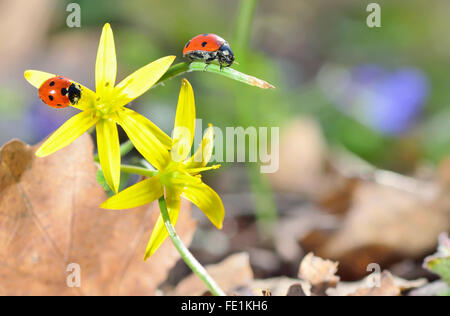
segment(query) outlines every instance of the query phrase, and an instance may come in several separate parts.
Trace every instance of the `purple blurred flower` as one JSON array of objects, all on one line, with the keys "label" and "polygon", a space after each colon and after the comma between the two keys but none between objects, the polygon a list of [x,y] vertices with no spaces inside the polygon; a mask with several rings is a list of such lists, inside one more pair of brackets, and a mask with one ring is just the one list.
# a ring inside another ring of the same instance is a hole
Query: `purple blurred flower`
[{"label": "purple blurred flower", "polygon": [[26,122],[31,133],[31,141],[36,142],[41,141],[48,136],[64,123],[68,115],[67,111],[57,111],[45,105],[39,100],[38,100],[32,104],[29,110]]},{"label": "purple blurred flower", "polygon": [[383,78],[389,74],[387,70],[377,65],[373,64],[364,64],[366,65],[361,65],[352,69],[352,79],[353,81],[363,85],[369,85]]},{"label": "purple blurred flower", "polygon": [[420,70],[413,68],[406,68],[397,70],[393,72],[388,72],[380,67],[369,65],[355,70],[355,78],[359,78],[358,84],[369,91],[368,97],[364,105],[367,115],[366,120],[371,126],[382,133],[391,134],[396,134],[401,133],[409,129],[416,120],[425,104],[429,90],[429,85],[426,77]]},{"label": "purple blurred flower", "polygon": [[[341,110],[365,124],[382,133],[393,135],[403,133],[414,125],[426,103],[429,92],[429,83],[425,73],[415,68],[406,68],[390,71],[378,65],[368,64],[353,68],[349,74],[342,71],[333,73],[333,81],[340,80],[336,73],[340,73],[346,83],[341,89],[332,93],[327,93]],[[324,80],[329,86],[333,82]]]},{"label": "purple blurred flower", "polygon": [[417,118],[425,104],[429,90],[428,80],[420,71],[413,69],[402,69],[388,76],[378,84],[376,88],[377,96],[372,103],[370,116],[375,127],[382,132],[390,134],[398,134],[410,128]]}]

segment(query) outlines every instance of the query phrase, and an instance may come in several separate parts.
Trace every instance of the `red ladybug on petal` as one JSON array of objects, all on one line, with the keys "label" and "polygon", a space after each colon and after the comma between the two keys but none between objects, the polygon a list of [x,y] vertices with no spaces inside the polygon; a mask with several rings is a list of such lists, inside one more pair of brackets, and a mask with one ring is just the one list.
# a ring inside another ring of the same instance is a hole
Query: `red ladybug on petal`
[{"label": "red ladybug on petal", "polygon": [[183,53],[183,57],[189,58],[191,60],[199,60],[203,61],[208,64],[215,60],[218,60],[221,70],[223,66],[228,67],[232,65],[235,59],[235,58],[230,46],[227,41],[217,35],[209,33],[198,35],[188,41],[184,48]]},{"label": "red ladybug on petal", "polygon": [[62,76],[58,76],[49,79],[42,84],[39,89],[39,96],[44,103],[51,107],[58,108],[64,108],[70,105],[74,105],[78,102],[81,97],[81,87],[67,78]]}]

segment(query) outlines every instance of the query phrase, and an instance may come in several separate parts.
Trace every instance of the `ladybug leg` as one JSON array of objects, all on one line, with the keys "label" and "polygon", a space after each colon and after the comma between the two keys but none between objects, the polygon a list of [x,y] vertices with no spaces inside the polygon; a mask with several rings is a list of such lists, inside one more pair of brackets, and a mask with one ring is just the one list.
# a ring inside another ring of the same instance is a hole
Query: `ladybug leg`
[{"label": "ladybug leg", "polygon": [[222,65],[225,63],[224,59],[220,56],[218,56],[218,61],[220,68],[220,70],[221,72],[224,66]]},{"label": "ladybug leg", "polygon": [[205,66],[203,70],[205,72],[210,64],[211,63],[206,61],[205,64]]}]

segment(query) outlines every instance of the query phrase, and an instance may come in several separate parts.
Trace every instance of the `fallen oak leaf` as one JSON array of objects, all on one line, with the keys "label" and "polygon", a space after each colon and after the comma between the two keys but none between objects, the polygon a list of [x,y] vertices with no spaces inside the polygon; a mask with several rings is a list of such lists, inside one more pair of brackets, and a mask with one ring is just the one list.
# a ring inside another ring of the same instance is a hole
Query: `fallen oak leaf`
[{"label": "fallen oak leaf", "polygon": [[327,283],[333,286],[339,282],[340,278],[336,275],[338,268],[339,263],[330,260],[326,260],[316,256],[312,253],[308,253],[301,262],[298,274],[298,277],[304,280],[308,281],[313,285],[318,285],[323,283]]},{"label": "fallen oak leaf", "polygon": [[[320,256],[340,261],[340,276],[350,278],[361,277],[365,274],[368,264],[375,262],[382,266],[386,266],[404,257],[414,258],[422,256],[435,246],[437,236],[441,232],[450,230],[450,200],[446,191],[436,190],[434,196],[426,198],[388,186],[366,181],[361,181],[354,191],[351,206],[339,229],[328,235],[321,243],[308,251],[313,251]],[[429,189],[424,187],[424,191]]]},{"label": "fallen oak leaf", "polygon": [[401,293],[400,287],[396,285],[391,273],[387,271],[384,271],[381,276],[379,286],[367,287],[358,289],[354,292],[348,295],[351,296],[399,296]]},{"label": "fallen oak leaf", "polygon": [[[142,259],[149,236],[159,211],[156,205],[123,211],[111,211],[100,209],[99,205],[107,198],[105,193],[96,180],[97,168],[92,159],[93,145],[90,137],[86,134],[64,149],[46,158],[34,157],[35,148],[14,139],[0,149],[0,295],[153,295],[159,284],[166,279],[169,270],[180,257],[175,249],[168,241],[161,247],[152,259],[144,263]],[[183,202],[177,229],[186,244],[190,243],[197,223],[190,216],[190,203]],[[69,263],[77,263],[81,269],[81,287],[69,288],[66,281],[70,273],[66,271]]]},{"label": "fallen oak leaf", "polygon": [[335,288],[329,288],[326,292],[327,295],[332,296],[398,296],[403,292],[412,289],[419,288],[427,283],[427,279],[420,279],[409,281],[393,275],[388,271],[383,271],[379,276],[379,281],[378,285],[375,278],[374,280],[374,275],[370,275],[363,279],[355,282],[339,282]]},{"label": "fallen oak leaf", "polygon": [[[247,286],[253,279],[253,272],[250,265],[249,255],[246,253],[237,253],[228,257],[218,264],[210,265],[205,267],[209,274],[226,293],[231,293],[238,288]],[[180,281],[172,292],[167,295],[184,296],[200,296],[207,292],[207,287],[196,275],[192,274]]]},{"label": "fallen oak leaf", "polygon": [[401,292],[399,287],[397,287],[392,276],[388,271],[384,271],[381,276],[380,282],[380,286],[367,287],[359,288],[354,292],[348,295],[351,296],[399,296]]},{"label": "fallen oak leaf", "polygon": [[301,262],[298,274],[299,278],[308,282],[311,284],[311,292],[316,295],[325,295],[325,292],[328,288],[336,286],[340,279],[340,277],[336,275],[338,268],[338,262],[334,262],[330,260],[325,260],[321,258],[316,256],[312,253],[308,253]]},{"label": "fallen oak leaf", "polygon": [[326,161],[326,144],[321,130],[319,125],[314,119],[301,117],[293,120],[282,131],[279,156],[280,160],[277,172],[270,174],[270,179],[273,186],[280,191],[298,193],[303,196],[316,198],[318,193],[323,191],[325,185],[328,185],[329,181],[324,181]]},{"label": "fallen oak leaf", "polygon": [[[262,296],[262,290],[269,290],[273,296],[285,296],[289,294],[295,294],[290,290],[294,286],[300,285],[301,291],[307,296],[311,296],[311,284],[307,281],[281,276],[283,277],[277,277],[265,279],[257,279],[251,282],[249,286],[252,290],[257,296]],[[297,295],[300,292],[296,290]]]}]

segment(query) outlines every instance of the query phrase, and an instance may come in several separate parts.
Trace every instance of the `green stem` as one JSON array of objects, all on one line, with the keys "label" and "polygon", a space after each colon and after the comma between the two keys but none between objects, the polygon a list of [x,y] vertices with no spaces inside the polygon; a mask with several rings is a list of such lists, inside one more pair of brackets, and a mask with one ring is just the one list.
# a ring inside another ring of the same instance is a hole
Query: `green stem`
[{"label": "green stem", "polygon": [[264,237],[273,237],[274,227],[278,217],[277,209],[273,199],[273,194],[267,177],[260,173],[260,166],[257,164],[247,164],[247,173],[249,177],[251,190],[253,194],[253,200],[255,204],[256,221]]},{"label": "green stem", "polygon": [[168,80],[189,72],[198,71],[210,73],[213,73],[224,76],[231,79],[264,89],[275,88],[274,86],[269,83],[265,81],[249,75],[240,72],[234,69],[227,67],[220,69],[219,65],[213,64],[206,65],[204,62],[184,62],[172,66],[160,79],[154,87],[158,85],[163,83]]},{"label": "green stem", "polygon": [[[249,179],[251,190],[255,207],[255,217],[263,237],[270,238],[273,234],[273,225],[276,221],[278,216],[277,208],[274,201],[271,188],[266,176],[260,173],[259,165],[247,163],[246,168]],[[248,46],[250,41],[252,28],[253,18],[258,0],[243,0],[240,2],[239,13],[237,19],[234,42],[235,51],[239,56],[239,61],[243,63],[244,70],[247,63],[248,54],[249,50]],[[240,124],[245,126],[254,124],[253,113],[254,109],[245,105],[251,102],[251,95],[244,94],[235,102],[237,118]]]},{"label": "green stem", "polygon": [[159,198],[159,205],[162,217],[170,237],[173,243],[180,254],[182,258],[185,262],[191,269],[207,286],[213,295],[218,296],[227,296],[223,291],[210,276],[205,269],[195,258],[183,243],[177,234],[171,222],[164,197]]},{"label": "green stem", "polygon": [[[252,24],[257,2],[256,0],[244,0],[240,2],[239,13],[237,19],[237,26],[235,35],[234,40],[234,45],[236,52],[238,52],[241,59],[246,59],[247,55],[247,51],[248,43],[250,39],[251,29],[251,24]],[[243,54],[243,56],[240,55]]]},{"label": "green stem", "polygon": [[[134,148],[134,146],[130,140],[127,140],[127,141],[120,145],[120,154],[122,158],[124,156],[133,150]],[[99,155],[97,154],[94,155],[94,160],[95,162],[99,162]]]},{"label": "green stem", "polygon": [[133,143],[129,140],[125,141],[120,147],[120,153],[122,157],[126,155],[134,149],[134,147]]},{"label": "green stem", "polygon": [[187,72],[189,72],[190,63],[188,62],[183,62],[171,66],[167,72],[163,75],[155,85],[155,86],[175,77]]},{"label": "green stem", "polygon": [[156,175],[158,172],[159,171],[151,170],[150,170],[146,168],[129,165],[122,165],[121,168],[121,172],[132,174],[136,174],[148,177],[152,177]]}]

